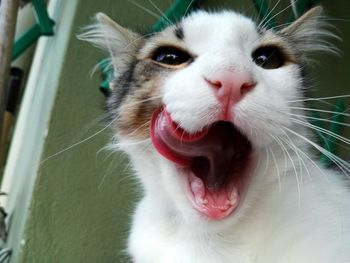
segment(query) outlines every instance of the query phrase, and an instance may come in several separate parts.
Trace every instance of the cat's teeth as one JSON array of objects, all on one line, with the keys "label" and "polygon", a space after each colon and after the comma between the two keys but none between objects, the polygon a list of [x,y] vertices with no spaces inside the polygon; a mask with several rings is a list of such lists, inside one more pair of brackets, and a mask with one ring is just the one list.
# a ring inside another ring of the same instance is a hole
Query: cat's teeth
[{"label": "cat's teeth", "polygon": [[196,195],[195,199],[196,203],[200,205],[204,205],[208,204],[208,200],[204,199],[200,197],[197,197]]},{"label": "cat's teeth", "polygon": [[237,199],[234,199],[230,201],[230,205],[233,206],[235,206],[237,203]]},{"label": "cat's teeth", "polygon": [[192,191],[195,196],[196,200],[199,199],[203,199],[205,195],[205,187],[203,181],[199,178],[194,176],[191,178],[190,187]]},{"label": "cat's teeth", "polygon": [[230,200],[229,203],[233,206],[235,206],[237,204],[238,200],[238,193],[236,189],[234,189],[231,194]]},{"label": "cat's teeth", "polygon": [[226,204],[223,206],[216,206],[212,205],[211,207],[217,209],[223,210],[227,210],[229,208],[230,204]]}]

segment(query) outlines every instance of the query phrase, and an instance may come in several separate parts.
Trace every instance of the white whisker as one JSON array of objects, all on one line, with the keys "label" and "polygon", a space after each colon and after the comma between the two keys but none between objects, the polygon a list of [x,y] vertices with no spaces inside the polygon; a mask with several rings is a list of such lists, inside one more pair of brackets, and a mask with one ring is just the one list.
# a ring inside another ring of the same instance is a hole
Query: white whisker
[{"label": "white whisker", "polygon": [[191,0],[186,9],[184,15],[185,17],[187,15],[194,1],[195,0]]},{"label": "white whisker", "polygon": [[134,107],[138,105],[143,103],[148,102],[159,99],[163,98],[162,97],[160,94],[159,96],[155,96],[142,100],[137,101],[133,103],[128,103],[127,106],[123,106],[123,109],[134,109]]},{"label": "white whisker", "polygon": [[172,23],[172,22],[162,10],[151,0],[148,0],[155,9],[160,13],[161,17],[165,19],[168,23],[170,26]]},{"label": "white whisker", "polygon": [[317,126],[312,124],[308,122],[302,121],[298,119],[293,118],[289,118],[294,122],[300,124],[304,126],[315,130],[320,132],[331,136],[334,138],[338,139],[338,140],[343,142],[349,145],[350,145],[350,140],[344,137],[333,132]]},{"label": "white whisker", "polygon": [[296,4],[297,0],[290,0],[292,9],[293,11],[294,17],[296,20],[299,16]]},{"label": "white whisker", "polygon": [[310,180],[312,180],[312,178],[308,168],[306,164],[305,163],[304,159],[300,156],[298,152],[301,152],[305,154],[306,155],[299,147],[297,147],[293,141],[287,133],[282,129],[283,132],[287,139],[287,140],[282,139],[284,138],[280,138],[286,142],[284,143],[286,143],[293,149],[297,156],[299,160],[300,169],[300,173],[301,175],[303,174],[302,170],[302,166],[304,166],[306,170]]},{"label": "white whisker", "polygon": [[291,7],[290,3],[288,6],[283,9],[279,12],[277,13],[273,16],[267,21],[264,23],[267,24],[274,19],[279,15],[285,11],[289,8]]},{"label": "white whisker", "polygon": [[73,148],[86,142],[93,138],[107,129],[115,122],[113,121],[109,123],[104,127],[88,137],[82,140],[67,147],[45,158],[41,163],[41,165],[42,165],[49,160],[59,155],[60,155],[65,152],[72,149]]},{"label": "white whisker", "polygon": [[325,113],[329,113],[345,116],[350,117],[350,114],[344,113],[345,112],[340,112],[325,110],[311,108],[301,107],[297,107],[291,106],[288,108],[292,109],[308,111],[312,111]]},{"label": "white whisker", "polygon": [[161,18],[161,16],[152,11],[145,7],[133,0],[126,0],[129,2],[143,10],[147,13],[156,18],[159,19]]},{"label": "white whisker", "polygon": [[281,146],[285,151],[291,163],[294,173],[296,180],[298,193],[299,207],[301,204],[301,196],[300,181],[300,177],[299,179],[297,171],[294,161],[289,152],[282,141],[277,137],[274,138],[278,141],[279,141]]},{"label": "white whisker", "polygon": [[334,162],[342,171],[345,175],[349,176],[350,172],[350,165],[346,162],[337,156],[331,153],[325,149],[304,136],[303,136],[298,133],[287,127],[284,127],[284,129],[295,135],[303,140],[308,143],[320,152],[326,156]]},{"label": "white whisker", "polygon": [[342,98],[346,98],[350,97],[350,95],[348,94],[344,95],[339,95],[335,96],[321,97],[311,98],[307,98],[295,100],[286,101],[289,102],[298,102],[311,101],[328,100]]},{"label": "white whisker", "polygon": [[265,148],[265,152],[266,160],[264,169],[263,174],[265,177],[267,172],[267,171],[269,167],[270,157],[269,159],[269,154],[267,150],[267,148]]},{"label": "white whisker", "polygon": [[268,20],[266,23],[266,21],[273,12],[277,7],[281,0],[278,0],[277,2],[270,11],[266,14],[265,18],[262,19],[262,20],[257,27],[259,28],[261,27],[265,27],[266,24],[270,22]]},{"label": "white whisker", "polygon": [[299,118],[301,119],[299,120],[307,119],[312,120],[316,120],[324,122],[332,123],[341,125],[342,126],[350,127],[350,124],[342,122],[331,120],[332,117],[328,118],[322,118],[310,116],[306,116],[298,114],[290,113],[285,113],[288,115],[293,116]]},{"label": "white whisker", "polygon": [[272,149],[271,150],[271,146],[269,146],[268,149],[272,157],[274,164],[274,165],[276,169],[278,181],[279,192],[281,193],[282,192],[281,181],[281,177],[279,168],[277,162],[276,157]]}]

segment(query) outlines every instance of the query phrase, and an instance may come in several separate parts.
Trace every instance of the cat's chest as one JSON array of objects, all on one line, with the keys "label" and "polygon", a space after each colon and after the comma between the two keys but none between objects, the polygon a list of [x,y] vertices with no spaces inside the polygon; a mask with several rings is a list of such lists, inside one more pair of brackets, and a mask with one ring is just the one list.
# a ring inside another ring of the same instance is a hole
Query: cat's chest
[{"label": "cat's chest", "polygon": [[239,239],[233,235],[226,233],[228,235],[211,235],[200,233],[195,233],[193,228],[188,230],[183,225],[173,228],[172,219],[162,221],[156,216],[156,212],[150,213],[151,209],[147,209],[147,202],[144,201],[139,204],[129,241],[129,251],[133,258],[133,262],[140,263],[211,263],[259,263],[257,255],[252,248],[242,244],[242,239]]},{"label": "cat's chest", "polygon": [[133,252],[134,262],[139,263],[165,263],[163,262],[172,263],[213,263],[217,262],[226,263],[259,263],[257,256],[248,253],[241,247],[237,247],[229,246],[217,243],[215,245],[211,242],[203,242],[200,240],[193,239],[181,240],[176,237],[164,237],[158,236],[153,233],[153,236],[147,240],[147,242],[143,243],[143,248]]}]

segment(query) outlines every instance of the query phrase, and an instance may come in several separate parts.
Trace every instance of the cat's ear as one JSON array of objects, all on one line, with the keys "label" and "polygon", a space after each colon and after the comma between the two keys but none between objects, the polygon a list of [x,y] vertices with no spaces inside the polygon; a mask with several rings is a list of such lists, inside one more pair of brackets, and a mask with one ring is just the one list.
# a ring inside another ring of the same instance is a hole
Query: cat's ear
[{"label": "cat's ear", "polygon": [[335,53],[337,52],[337,49],[328,41],[333,38],[338,38],[335,34],[330,31],[330,26],[323,15],[323,8],[320,6],[316,6],[308,11],[290,25],[280,31],[281,34],[288,39],[295,49],[302,53],[306,54],[319,51],[323,51]]},{"label": "cat's ear", "polygon": [[141,38],[137,33],[132,32],[132,31],[121,26],[103,13],[97,13],[95,16],[95,22],[92,24],[84,28],[82,33],[78,35],[78,38],[82,40],[87,41],[100,48],[109,51],[112,62],[114,69],[118,71],[122,67],[126,64],[125,60],[135,54]]}]

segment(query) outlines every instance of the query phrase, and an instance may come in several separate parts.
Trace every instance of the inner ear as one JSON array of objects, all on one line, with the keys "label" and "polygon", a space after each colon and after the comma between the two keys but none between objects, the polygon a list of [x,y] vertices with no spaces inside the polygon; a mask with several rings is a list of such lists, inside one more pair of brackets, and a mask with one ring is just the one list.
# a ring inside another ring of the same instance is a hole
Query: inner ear
[{"label": "inner ear", "polygon": [[318,27],[317,24],[321,16],[323,9],[321,6],[317,6],[312,8],[305,13],[295,21],[291,24],[285,28],[281,30],[281,34],[289,36],[294,35],[299,31],[305,29],[315,29]]},{"label": "inner ear", "polygon": [[89,42],[98,47],[109,52],[112,61],[113,67],[117,70],[125,64],[125,61],[129,61],[128,57],[134,56],[140,45],[142,38],[140,35],[130,30],[123,27],[114,21],[106,15],[102,13],[97,13],[95,17],[95,22],[89,26],[85,27],[82,33],[78,35],[79,39]]},{"label": "inner ear", "polygon": [[123,44],[126,46],[134,45],[140,37],[140,35],[128,29],[123,27],[114,21],[104,13],[97,13],[95,17],[98,22],[99,22],[101,29],[102,30],[104,31],[106,40],[108,40],[112,42],[113,45],[113,40],[115,40],[121,44]]},{"label": "inner ear", "polygon": [[286,38],[286,39],[290,44],[295,52],[303,62],[312,61],[312,54],[319,52],[333,53],[337,54],[337,48],[333,45],[331,40],[340,39],[330,30],[332,27],[326,20],[322,14],[323,8],[318,6],[311,9],[290,25],[279,32],[280,35]]}]

